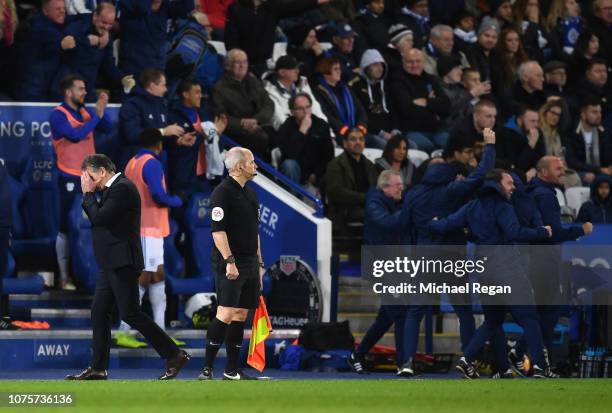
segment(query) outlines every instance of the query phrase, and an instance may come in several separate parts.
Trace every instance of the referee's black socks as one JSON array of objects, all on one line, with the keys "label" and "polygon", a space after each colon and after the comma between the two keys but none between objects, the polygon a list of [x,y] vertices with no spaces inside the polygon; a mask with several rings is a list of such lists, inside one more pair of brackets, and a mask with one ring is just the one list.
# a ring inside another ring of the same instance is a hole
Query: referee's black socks
[{"label": "referee's black socks", "polygon": [[241,321],[232,321],[230,325],[228,326],[226,334],[226,345],[227,359],[226,372],[234,372],[237,370],[241,347],[243,340],[245,322]]},{"label": "referee's black socks", "polygon": [[221,321],[215,317],[209,326],[207,333],[207,341],[205,359],[205,366],[212,369],[214,362],[216,356],[223,342],[226,335],[229,325]]}]

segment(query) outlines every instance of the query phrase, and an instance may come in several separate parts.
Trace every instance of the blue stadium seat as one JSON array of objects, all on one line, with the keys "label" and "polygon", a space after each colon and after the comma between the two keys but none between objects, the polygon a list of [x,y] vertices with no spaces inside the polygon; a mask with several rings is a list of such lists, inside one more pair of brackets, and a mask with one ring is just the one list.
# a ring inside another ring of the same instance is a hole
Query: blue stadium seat
[{"label": "blue stadium seat", "polygon": [[[210,193],[195,193],[186,209],[185,218],[188,243],[188,252],[193,262],[194,273],[193,276],[182,278],[177,278],[176,273],[167,278],[167,284],[171,293],[189,295],[201,292],[214,292],[214,278],[212,271],[210,258],[212,250],[213,242],[210,233],[210,220],[209,201]],[[167,250],[165,257],[169,256]],[[166,247],[169,241],[166,241]]]},{"label": "blue stadium seat", "polygon": [[[29,195],[24,185],[12,177],[8,177],[12,195],[12,203],[13,225],[12,232],[13,238],[11,248],[14,256],[22,258],[25,260],[32,258],[37,259],[45,258],[47,262],[54,261],[55,257],[54,251],[55,237],[43,236],[33,236],[24,223],[23,215],[25,211],[26,201]],[[46,215],[39,210],[38,215]],[[39,205],[47,205],[43,203]]]},{"label": "blue stadium seat", "polygon": [[39,294],[43,292],[44,288],[44,279],[39,275],[34,275],[17,278],[14,277],[15,271],[15,262],[11,253],[9,251],[8,258],[8,262],[7,271],[2,280],[3,284],[3,291],[5,295],[14,294]]},{"label": "blue stadium seat", "polygon": [[78,285],[82,287],[89,293],[93,293],[95,289],[96,278],[99,271],[93,250],[91,224],[87,216],[81,207],[82,199],[82,195],[76,196],[72,207],[70,211],[69,228],[69,242],[71,253],[71,262],[73,278]]}]

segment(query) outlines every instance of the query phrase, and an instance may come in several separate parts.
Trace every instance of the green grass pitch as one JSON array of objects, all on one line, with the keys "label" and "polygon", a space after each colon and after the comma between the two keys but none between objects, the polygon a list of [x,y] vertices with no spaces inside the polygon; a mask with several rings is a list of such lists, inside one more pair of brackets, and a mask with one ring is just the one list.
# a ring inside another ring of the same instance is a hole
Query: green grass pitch
[{"label": "green grass pitch", "polygon": [[[250,382],[146,381],[73,382],[53,381],[0,381],[0,393],[73,393],[75,404],[68,412],[165,412],[176,413],[192,411],[221,413],[238,412],[242,413],[295,412],[409,412],[521,412],[579,412],[583,413],[612,411],[612,380],[475,380],[414,380],[287,380]],[[63,411],[58,407],[14,408],[0,408],[9,412],[25,411]]]}]

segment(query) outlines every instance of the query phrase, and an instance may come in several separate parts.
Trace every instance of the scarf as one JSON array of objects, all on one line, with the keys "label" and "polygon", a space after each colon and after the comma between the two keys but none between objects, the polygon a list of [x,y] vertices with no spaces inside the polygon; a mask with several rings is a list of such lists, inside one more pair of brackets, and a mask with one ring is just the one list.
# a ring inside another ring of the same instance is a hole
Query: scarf
[{"label": "scarf", "polygon": [[429,17],[424,17],[417,14],[413,12],[405,6],[401,9],[401,13],[408,16],[412,17],[417,23],[421,29],[423,33],[424,33],[428,32],[429,26]]},{"label": "scarf", "polygon": [[459,28],[455,28],[453,32],[455,36],[459,37],[462,40],[467,43],[475,43],[477,40],[477,36],[475,31],[473,30],[469,32],[466,32]]},{"label": "scarf", "polygon": [[338,85],[341,89],[342,93],[342,102],[341,102],[333,89],[325,80],[323,76],[319,76],[320,83],[329,95],[337,109],[342,123],[350,128],[356,126],[356,117],[354,103],[348,87],[344,83],[340,81]]}]

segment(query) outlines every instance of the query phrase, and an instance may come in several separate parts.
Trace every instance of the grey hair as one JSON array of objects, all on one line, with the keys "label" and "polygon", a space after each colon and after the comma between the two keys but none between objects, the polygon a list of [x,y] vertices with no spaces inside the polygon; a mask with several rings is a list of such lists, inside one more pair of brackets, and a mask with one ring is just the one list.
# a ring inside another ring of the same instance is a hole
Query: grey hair
[{"label": "grey hair", "polygon": [[430,32],[430,37],[440,38],[443,32],[449,32],[453,33],[453,28],[447,25],[439,24],[433,27]]},{"label": "grey hair", "polygon": [[228,172],[232,172],[238,164],[246,161],[245,150],[240,147],[235,147],[227,151],[225,155],[224,164]]},{"label": "grey hair", "polygon": [[392,175],[393,176],[398,176],[401,182],[401,176],[399,172],[397,171],[388,169],[381,172],[378,178],[377,183],[377,189],[381,190],[389,186],[389,181]]},{"label": "grey hair", "polygon": [[244,53],[246,56],[246,52],[241,49],[235,48],[230,50],[229,50],[226,55],[224,62],[224,66],[225,70],[229,70],[230,69],[232,64],[235,59],[236,55],[240,53]]},{"label": "grey hair", "polygon": [[539,67],[539,63],[538,62],[533,60],[529,60],[520,64],[517,73],[518,78],[521,82],[525,80],[527,75],[531,69],[537,66]]}]

